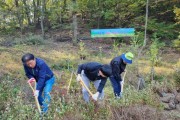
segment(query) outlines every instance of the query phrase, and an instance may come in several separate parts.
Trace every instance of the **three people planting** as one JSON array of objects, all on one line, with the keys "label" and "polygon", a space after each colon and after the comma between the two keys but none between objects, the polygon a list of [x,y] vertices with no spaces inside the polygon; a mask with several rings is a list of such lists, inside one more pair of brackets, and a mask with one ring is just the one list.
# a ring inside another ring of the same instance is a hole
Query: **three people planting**
[{"label": "three people planting", "polygon": [[[98,63],[99,62],[89,62],[82,64],[78,66],[77,74],[77,81],[80,81],[84,83],[85,87],[83,85],[82,87],[82,92],[84,101],[87,103],[89,102],[89,93],[87,89],[90,87],[90,82],[93,82],[94,86],[96,89],[96,93],[91,96],[96,102],[99,99],[103,99],[104,97],[104,92],[103,90],[107,81],[108,76],[109,77],[113,88],[114,94],[116,98],[120,98],[122,97],[121,86],[122,80],[121,75],[125,70],[127,64],[132,64],[133,55],[130,51],[128,53],[120,55],[121,56],[116,57],[111,60],[110,65]],[[34,96],[37,96],[42,109],[42,113],[47,113],[49,104],[50,104],[51,98],[50,93],[55,82],[55,78],[53,73],[44,60],[34,57],[34,55],[30,53],[28,53],[22,56],[22,60],[26,76],[29,78],[28,83],[36,82],[37,84],[36,89],[34,92]]]}]

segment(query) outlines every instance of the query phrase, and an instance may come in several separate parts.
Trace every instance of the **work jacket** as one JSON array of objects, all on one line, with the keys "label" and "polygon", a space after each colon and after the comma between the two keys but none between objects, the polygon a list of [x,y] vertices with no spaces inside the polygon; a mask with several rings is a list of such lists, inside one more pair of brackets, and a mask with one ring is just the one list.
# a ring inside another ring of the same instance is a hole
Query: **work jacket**
[{"label": "work jacket", "polygon": [[82,64],[78,66],[78,72],[76,73],[81,74],[82,70],[84,70],[84,73],[90,81],[92,81],[101,80],[101,81],[97,90],[100,94],[101,93],[106,83],[107,80],[108,79],[99,75],[99,71],[102,66],[103,65],[97,62],[87,62],[89,63]]},{"label": "work jacket", "polygon": [[121,77],[120,73],[121,75],[122,71],[123,73],[126,67],[126,65],[123,61],[122,57],[121,56],[123,55],[116,57],[115,58],[111,60],[110,64],[112,69],[112,76],[117,80],[122,81]]},{"label": "work jacket", "polygon": [[36,58],[36,66],[33,68],[29,68],[28,66],[24,65],[24,68],[26,75],[29,79],[34,78],[36,80],[37,84],[36,90],[43,90],[44,86],[45,86],[45,82],[53,77],[53,73],[48,66],[44,61],[45,60],[39,59],[41,58]]}]

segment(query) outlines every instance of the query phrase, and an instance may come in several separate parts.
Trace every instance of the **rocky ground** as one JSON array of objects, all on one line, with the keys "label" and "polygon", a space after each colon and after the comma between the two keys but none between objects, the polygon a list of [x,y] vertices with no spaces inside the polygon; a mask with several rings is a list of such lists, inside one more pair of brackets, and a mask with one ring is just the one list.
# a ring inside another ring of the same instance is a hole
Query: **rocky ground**
[{"label": "rocky ground", "polygon": [[157,92],[160,97],[161,102],[162,102],[165,107],[165,110],[169,110],[168,111],[172,110],[176,110],[180,112],[180,89],[176,90],[171,90],[173,91],[165,90],[157,90]]}]

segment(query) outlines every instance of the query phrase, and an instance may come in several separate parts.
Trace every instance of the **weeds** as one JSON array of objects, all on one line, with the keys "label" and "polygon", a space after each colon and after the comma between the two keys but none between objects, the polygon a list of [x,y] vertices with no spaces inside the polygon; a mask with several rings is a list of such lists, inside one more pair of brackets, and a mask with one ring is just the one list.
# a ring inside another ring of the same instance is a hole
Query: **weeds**
[{"label": "weeds", "polygon": [[81,42],[80,40],[79,45],[79,50],[78,54],[79,54],[81,60],[85,60],[88,54],[86,48],[85,50],[85,45],[82,40]]},{"label": "weeds", "polygon": [[[178,37],[177,39],[173,41],[173,45],[177,50],[180,51],[180,35]],[[179,33],[180,34],[180,33]]]},{"label": "weeds", "polygon": [[118,106],[116,105],[123,106],[131,106],[137,104],[149,105],[153,107],[155,107],[159,109],[162,109],[162,107],[159,103],[158,99],[156,99],[156,95],[154,94],[152,89],[152,85],[149,85],[149,86],[142,90],[138,92],[138,90],[132,86],[127,86],[124,91],[123,95],[124,97],[120,100],[116,100],[114,99],[110,100],[110,103],[114,106]]},{"label": "weeds", "polygon": [[45,43],[43,38],[39,35],[36,35],[30,34],[28,35],[24,38],[15,38],[14,42],[12,42],[16,45],[22,45],[20,44],[27,45],[43,45]]},{"label": "weeds", "polygon": [[[57,75],[56,83],[53,89],[52,94],[52,100],[48,114],[44,119],[50,120],[54,119],[71,120],[101,120],[118,119],[137,118],[148,117],[143,114],[152,115],[152,116],[148,118],[157,119],[159,114],[152,114],[152,113],[163,110],[163,106],[159,102],[157,96],[154,92],[153,89],[155,85],[150,82],[147,85],[145,89],[138,91],[134,85],[131,85],[131,82],[136,83],[136,73],[137,69],[136,66],[136,62],[141,64],[139,70],[145,78],[146,82],[150,80],[149,75],[149,71],[151,66],[151,62],[147,59],[134,60],[132,65],[128,67],[127,77],[126,78],[123,98],[119,100],[114,99],[111,86],[109,80],[107,83],[105,89],[105,100],[95,104],[96,103],[85,104],[83,100],[82,101],[81,87],[76,81],[74,76],[73,78],[69,94],[64,94],[64,90],[66,92],[70,75],[70,71],[75,70],[80,62],[80,58],[75,53],[79,50],[79,56],[82,52],[82,55],[88,56],[88,49],[86,49],[84,43],[80,43],[79,48],[71,50],[71,46],[65,46],[58,44],[58,48],[54,47],[52,48],[45,44],[37,47],[39,48],[34,49],[34,46],[28,46],[22,47],[21,42],[19,46],[14,46],[10,49],[4,47],[0,47],[1,52],[0,55],[0,66],[4,69],[0,69],[0,114],[0,119],[5,120],[17,119],[22,120],[39,120],[39,115],[35,105],[31,90],[26,83],[26,79],[24,76],[23,68],[20,59],[22,54],[27,51],[27,47],[29,52],[36,53],[36,56],[41,57],[47,61],[52,69],[56,71],[60,72],[64,71],[63,75],[59,76]],[[111,58],[100,48],[97,55],[91,54],[91,57],[86,58],[83,62],[90,61],[98,61],[102,63],[109,63],[113,56],[122,54],[123,52],[132,51],[137,56],[139,47],[141,42],[137,44],[137,43],[140,38],[133,38],[131,46],[124,44],[119,45],[114,43],[114,47],[110,54]],[[155,70],[156,70],[158,74],[156,74],[154,79],[157,79],[156,87],[173,87],[172,82],[171,72],[174,70],[169,67],[173,65],[170,63],[166,64],[166,60],[163,61],[164,66],[155,66]],[[173,77],[176,81],[176,75],[180,75],[178,71]],[[30,42],[31,45],[37,45],[41,43],[36,43]],[[143,54],[143,57],[146,58],[148,54]],[[149,107],[147,109],[143,108],[147,106]],[[22,43],[22,44],[26,44],[26,42]],[[153,110],[151,109],[153,106]],[[147,111],[151,111],[148,113]]]},{"label": "weeds", "polygon": [[153,36],[153,40],[151,46],[150,44],[150,49],[149,53],[151,64],[151,80],[154,80],[155,70],[154,71],[154,66],[156,66],[160,64],[161,59],[159,54],[160,48],[162,48],[164,45],[164,43],[159,43],[159,41],[158,43],[159,39],[155,33]]},{"label": "weeds", "polygon": [[57,62],[57,63],[52,65],[51,67],[56,70],[66,70],[64,69],[70,70],[74,69],[78,64],[77,61],[73,61],[69,59],[62,59],[61,61]]},{"label": "weeds", "polygon": [[180,59],[179,61],[176,65],[175,70],[173,74],[174,77],[173,77],[175,81],[176,86],[179,87],[180,87]]}]

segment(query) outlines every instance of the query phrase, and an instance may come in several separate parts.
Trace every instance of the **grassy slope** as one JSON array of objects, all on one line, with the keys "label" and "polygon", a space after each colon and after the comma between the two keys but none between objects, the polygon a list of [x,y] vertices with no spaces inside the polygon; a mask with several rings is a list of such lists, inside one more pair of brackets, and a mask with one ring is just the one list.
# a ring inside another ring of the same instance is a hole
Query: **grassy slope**
[{"label": "grassy slope", "polygon": [[[73,79],[70,94],[66,95],[66,91],[70,77],[71,71],[63,68],[67,68],[67,63],[69,60],[70,68],[76,69],[78,64],[87,61],[100,61],[103,63],[108,63],[112,59],[115,54],[112,49],[104,49],[105,53],[99,54],[98,46],[102,44],[96,44],[96,41],[92,42],[93,46],[88,47],[87,52],[90,53],[85,61],[80,61],[78,53],[78,47],[75,47],[70,43],[65,42],[61,43],[54,43],[50,41],[46,41],[46,44],[37,46],[17,45],[10,47],[0,46],[0,67],[1,65],[0,74],[0,110],[0,119],[29,119],[38,119],[38,114],[34,104],[34,100],[30,89],[27,85],[20,59],[23,54],[27,52],[33,53],[37,56],[45,59],[50,66],[54,71],[57,78],[52,94],[52,98],[53,98],[49,113],[49,115],[45,118],[51,120],[51,119],[78,120],[86,120],[125,119],[137,119],[137,120],[146,118],[147,119],[164,119],[169,118],[162,112],[163,106],[159,102],[157,95],[153,93],[154,84],[148,84],[146,89],[138,92],[135,87],[137,82],[136,73],[135,75],[136,67],[136,59],[134,64],[128,67],[128,72],[126,78],[124,98],[120,100],[114,100],[112,90],[109,80],[105,88],[105,94],[106,92],[105,100],[100,102],[96,103],[91,102],[91,104],[87,105],[82,101],[80,90],[80,86],[76,82],[74,76]],[[157,87],[172,86],[166,83],[173,83],[171,74],[173,71],[173,66],[177,63],[178,59],[171,63],[167,56],[169,56],[169,54],[165,54],[162,59],[163,59],[162,65],[154,68],[157,74],[157,79],[162,82]],[[148,61],[147,56],[143,57],[147,59],[141,59],[139,62],[139,66],[141,67],[140,72],[145,78],[148,83],[149,79],[150,67],[150,62]],[[178,58],[178,54],[172,53],[173,54],[171,58],[174,56]],[[90,44],[87,42],[86,47]],[[176,114],[171,117],[176,117]],[[120,50],[119,53],[124,52]],[[103,48],[107,47],[102,45]],[[126,47],[122,49],[126,49],[127,45]]]}]

